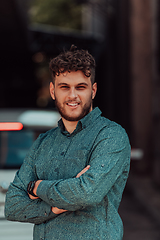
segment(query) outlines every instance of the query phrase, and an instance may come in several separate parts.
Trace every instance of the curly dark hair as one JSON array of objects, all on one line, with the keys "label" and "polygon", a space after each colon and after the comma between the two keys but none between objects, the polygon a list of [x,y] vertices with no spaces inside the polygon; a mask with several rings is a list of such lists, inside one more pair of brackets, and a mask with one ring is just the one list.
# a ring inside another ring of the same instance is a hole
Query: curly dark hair
[{"label": "curly dark hair", "polygon": [[93,84],[95,80],[95,60],[91,54],[86,50],[78,50],[76,46],[72,45],[69,51],[65,51],[61,53],[50,61],[49,68],[52,74],[53,82],[54,84],[55,80],[55,77],[60,75],[61,73],[68,72],[77,71],[79,70],[83,72],[86,77],[91,77],[91,83]]}]

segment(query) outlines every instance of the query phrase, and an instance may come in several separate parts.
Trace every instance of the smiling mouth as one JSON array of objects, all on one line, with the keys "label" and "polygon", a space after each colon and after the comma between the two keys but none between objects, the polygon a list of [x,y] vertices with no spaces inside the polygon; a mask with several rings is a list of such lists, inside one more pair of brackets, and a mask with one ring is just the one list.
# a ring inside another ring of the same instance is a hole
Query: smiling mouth
[{"label": "smiling mouth", "polygon": [[78,103],[67,103],[68,106],[75,107],[79,105],[81,103],[76,102]]}]

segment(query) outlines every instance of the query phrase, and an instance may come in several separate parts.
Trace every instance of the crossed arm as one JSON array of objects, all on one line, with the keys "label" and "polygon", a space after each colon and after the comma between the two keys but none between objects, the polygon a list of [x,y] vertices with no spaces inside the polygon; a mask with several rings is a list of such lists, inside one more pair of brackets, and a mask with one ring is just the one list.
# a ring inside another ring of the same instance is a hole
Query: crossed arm
[{"label": "crossed arm", "polygon": [[43,180],[38,180],[33,191],[35,195],[40,196],[36,198],[27,195],[26,189],[27,185],[31,179],[36,179],[34,148],[26,158],[19,172],[18,171],[13,182],[10,186],[6,196],[5,213],[6,218],[11,221],[29,222],[37,224],[43,223],[45,221],[54,218],[59,214],[66,211],[64,209],[71,211],[75,211],[100,202],[118,179],[118,185],[120,185],[122,190],[128,176],[129,167],[130,149],[128,138],[124,135],[117,131],[120,136],[104,138],[102,142],[101,137],[97,138],[97,143],[90,160],[90,168],[85,168],[74,178],[55,180],[51,181]]},{"label": "crossed arm", "polygon": [[[52,212],[56,214],[59,214],[67,211],[67,210],[56,208],[58,207],[51,207]],[[36,180],[35,186],[33,190],[33,192],[36,196],[37,195],[36,192],[37,194],[37,189],[39,185],[43,180],[38,180],[37,182]],[[90,165],[86,166],[88,167],[85,167],[82,171],[77,174],[76,178],[78,178],[87,171],[90,167]],[[39,198],[40,197],[35,197],[29,194],[28,194],[30,199],[34,200]]]}]

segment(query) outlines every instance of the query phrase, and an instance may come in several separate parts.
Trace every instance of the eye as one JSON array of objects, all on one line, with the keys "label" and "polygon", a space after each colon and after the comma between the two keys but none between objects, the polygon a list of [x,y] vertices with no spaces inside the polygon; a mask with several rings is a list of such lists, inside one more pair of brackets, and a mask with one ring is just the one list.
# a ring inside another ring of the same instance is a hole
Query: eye
[{"label": "eye", "polygon": [[78,90],[82,90],[86,88],[86,86],[77,86],[77,87]]},{"label": "eye", "polygon": [[69,87],[65,85],[60,87],[62,89],[69,89]]}]

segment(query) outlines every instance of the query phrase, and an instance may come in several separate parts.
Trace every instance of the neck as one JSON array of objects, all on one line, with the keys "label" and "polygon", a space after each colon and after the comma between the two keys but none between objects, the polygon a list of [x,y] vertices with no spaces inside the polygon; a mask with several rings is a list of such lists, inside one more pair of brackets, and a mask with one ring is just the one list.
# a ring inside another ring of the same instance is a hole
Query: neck
[{"label": "neck", "polygon": [[69,121],[65,119],[62,117],[62,120],[66,130],[70,133],[72,133],[76,128],[78,121]]}]

